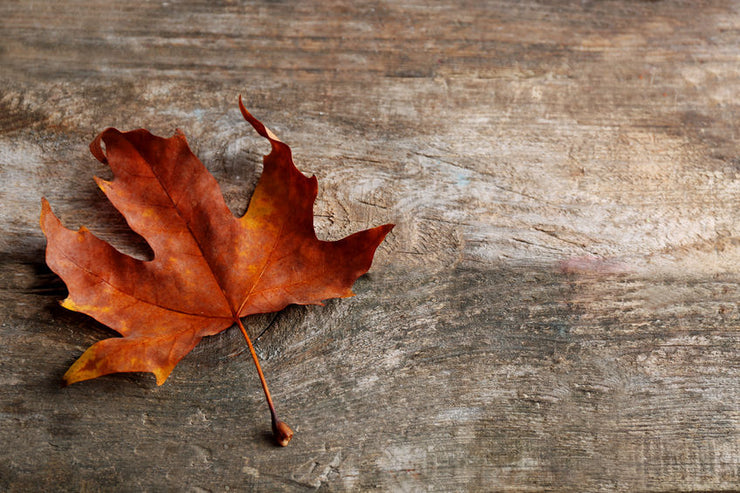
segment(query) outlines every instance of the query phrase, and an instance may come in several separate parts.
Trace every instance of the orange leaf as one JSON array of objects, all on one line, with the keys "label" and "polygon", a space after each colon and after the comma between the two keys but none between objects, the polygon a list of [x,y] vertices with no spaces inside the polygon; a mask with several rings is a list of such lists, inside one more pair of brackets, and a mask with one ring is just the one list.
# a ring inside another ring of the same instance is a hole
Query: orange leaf
[{"label": "orange leaf", "polygon": [[185,138],[179,131],[171,138],[160,138],[142,129],[126,132],[108,128],[89,145],[93,156],[111,167],[115,177],[111,182],[96,178],[97,183],[132,228],[147,241],[155,254],[152,261],[142,261],[123,254],[82,227],[77,233],[63,227],[46,200],[42,201],[41,226],[47,238],[46,263],[65,281],[70,294],[61,304],[69,309],[86,313],[124,336],[106,339],[91,346],[63,376],[68,384],[116,372],[152,372],[161,386],[176,365],[204,336],[216,334],[237,323],[246,336],[240,317],[280,310],[290,304],[320,304],[324,299],[352,296],[351,285],[370,268],[375,250],[394,225],[379,226],[332,242],[318,241],[313,226],[313,204],[317,194],[317,178],[307,178],[293,165],[290,149],[247,111],[239,100],[243,117],[273,146],[270,154],[264,157],[264,169],[244,217],[234,218],[222,196],[217,182],[189,148]]}]

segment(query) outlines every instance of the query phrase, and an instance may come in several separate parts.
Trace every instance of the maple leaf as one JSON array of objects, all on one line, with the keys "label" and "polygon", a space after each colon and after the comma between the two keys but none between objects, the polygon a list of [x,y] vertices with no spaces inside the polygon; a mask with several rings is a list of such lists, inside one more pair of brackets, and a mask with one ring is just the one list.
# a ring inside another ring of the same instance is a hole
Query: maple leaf
[{"label": "maple leaf", "polygon": [[264,168],[245,214],[237,219],[227,207],[216,181],[190,149],[183,134],[178,130],[172,138],[156,137],[144,129],[122,132],[109,127],[97,136],[89,146],[95,158],[111,167],[115,178],[111,181],[94,178],[106,196],[123,215],[130,227],[147,241],[155,255],[151,261],[138,260],[120,252],[82,227],[77,232],[65,228],[52,212],[49,203],[42,198],[41,227],[47,238],[46,262],[65,281],[70,295],[62,302],[63,307],[89,315],[124,336],[106,339],[92,345],[68,370],[63,379],[69,384],[116,372],[152,372],[161,386],[176,365],[204,336],[215,335],[237,323],[245,337],[263,385],[278,440],[293,433],[278,419],[254,349],[240,317],[280,310],[290,304],[319,304],[329,298],[352,296],[351,286],[371,265],[375,250],[394,225],[382,225],[332,242],[317,240],[313,225],[313,206],[318,190],[316,177],[307,178],[293,164],[290,148],[245,109],[239,97],[239,107],[246,120],[271,144],[271,153],[264,157]]}]

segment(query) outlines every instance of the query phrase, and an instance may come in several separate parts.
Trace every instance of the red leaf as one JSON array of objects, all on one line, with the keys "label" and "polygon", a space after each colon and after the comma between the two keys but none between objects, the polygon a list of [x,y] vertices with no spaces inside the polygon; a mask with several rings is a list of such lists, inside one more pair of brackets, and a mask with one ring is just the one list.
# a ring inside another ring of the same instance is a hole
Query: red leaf
[{"label": "red leaf", "polygon": [[[215,179],[190,150],[184,136],[179,132],[170,138],[157,137],[143,129],[125,132],[109,128],[96,137],[89,148],[97,159],[110,165],[115,177],[111,182],[96,178],[97,183],[132,228],[148,242],[155,254],[152,261],[142,261],[123,254],[82,227],[77,233],[63,227],[46,200],[42,201],[41,226],[47,238],[46,263],[65,281],[70,294],[61,304],[69,309],[86,313],[124,336],[106,339],[91,346],[63,376],[68,384],[116,372],[153,372],[161,385],[176,365],[204,336],[216,334],[237,323],[252,347],[239,317],[276,311],[290,304],[320,304],[324,299],[352,296],[351,285],[369,269],[376,248],[392,228],[390,224],[362,231],[335,242],[318,241],[314,231],[312,207],[317,194],[317,179],[302,175],[292,163],[291,150],[245,109],[240,100],[240,108],[246,120],[273,146],[270,154],[264,157],[264,170],[244,216],[237,218],[229,211]],[[270,407],[275,412],[258,366]]]}]

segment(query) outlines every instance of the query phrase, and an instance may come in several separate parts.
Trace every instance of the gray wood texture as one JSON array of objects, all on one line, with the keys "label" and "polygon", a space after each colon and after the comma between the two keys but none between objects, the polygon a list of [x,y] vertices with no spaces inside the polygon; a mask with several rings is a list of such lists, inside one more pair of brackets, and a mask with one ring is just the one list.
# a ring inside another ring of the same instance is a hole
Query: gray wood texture
[{"label": "gray wood texture", "polygon": [[[740,6],[737,2],[531,1],[274,2],[270,1],[4,1],[0,3],[0,485],[2,491],[302,491],[482,491],[740,490],[740,145]],[[144,257],[150,253],[96,188],[92,177],[111,175],[86,150],[91,139],[108,125],[124,130],[143,127],[166,137],[179,127],[219,183],[232,210],[244,212],[267,146],[241,118],[235,103],[240,93],[251,111],[292,147],[298,168],[320,180],[315,222],[320,237],[332,238],[391,221],[398,225],[380,248],[371,272],[356,283],[357,297],[247,318],[278,409],[297,434],[284,450],[271,443],[267,408],[241,334],[235,328],[203,341],[159,388],[150,374],[116,375],[61,388],[61,375],[86,347],[112,333],[90,318],[60,308],[66,287],[44,264],[44,239],[37,224],[43,195],[68,227],[86,226],[127,253]]]}]

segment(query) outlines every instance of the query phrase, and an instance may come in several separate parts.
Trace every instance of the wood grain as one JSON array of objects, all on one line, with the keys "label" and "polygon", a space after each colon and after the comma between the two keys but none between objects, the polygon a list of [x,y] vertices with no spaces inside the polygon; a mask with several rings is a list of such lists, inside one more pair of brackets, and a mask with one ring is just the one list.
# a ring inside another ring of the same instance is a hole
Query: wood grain
[{"label": "wood grain", "polygon": [[[301,2],[233,1],[107,2],[82,0],[61,2],[0,2],[0,384],[0,489],[92,491],[363,490],[418,491],[604,491],[737,490],[740,486],[740,154],[737,143],[740,108],[740,10],[735,2],[509,2]],[[99,192],[91,177],[110,175],[86,150],[90,140],[105,127],[146,128],[168,137],[179,127],[219,183],[233,212],[244,212],[268,147],[242,120],[235,102],[241,93],[248,108],[292,148],[299,169],[320,179],[315,225],[325,239],[390,221],[397,224],[353,298],[247,318],[280,414],[297,432],[288,449],[274,448],[259,384],[238,329],[207,339],[179,364],[166,384],[157,388],[151,375],[120,374],[61,389],[61,375],[87,346],[110,335],[107,328],[58,306],[66,288],[43,264],[44,241],[37,222],[43,195],[68,227],[86,226],[127,253],[145,258],[152,254]]]}]

